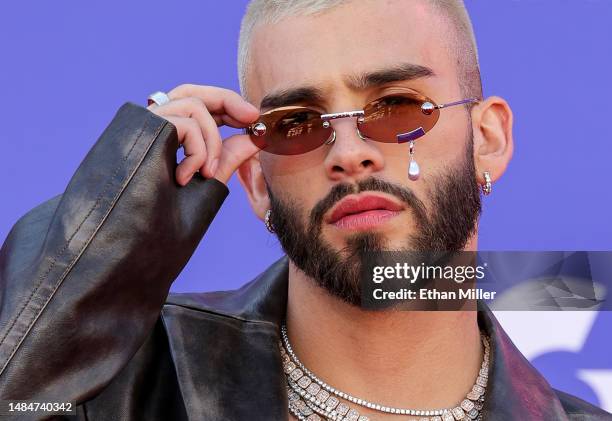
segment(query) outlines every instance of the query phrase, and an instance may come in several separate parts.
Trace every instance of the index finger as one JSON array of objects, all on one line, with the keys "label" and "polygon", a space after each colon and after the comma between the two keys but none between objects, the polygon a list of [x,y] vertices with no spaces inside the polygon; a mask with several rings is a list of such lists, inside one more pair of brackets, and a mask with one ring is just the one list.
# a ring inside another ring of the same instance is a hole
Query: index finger
[{"label": "index finger", "polygon": [[220,115],[222,114],[212,114],[213,117],[217,125],[217,126],[221,126],[225,125],[233,128],[242,129],[248,127],[253,123],[244,123],[237,120],[226,114]]},{"label": "index finger", "polygon": [[167,94],[172,99],[187,97],[198,97],[205,103],[206,107],[211,114],[223,115],[224,114],[241,123],[246,124],[254,122],[259,116],[259,111],[256,107],[249,103],[237,93],[231,90],[219,87],[189,84],[184,84],[175,88]]}]

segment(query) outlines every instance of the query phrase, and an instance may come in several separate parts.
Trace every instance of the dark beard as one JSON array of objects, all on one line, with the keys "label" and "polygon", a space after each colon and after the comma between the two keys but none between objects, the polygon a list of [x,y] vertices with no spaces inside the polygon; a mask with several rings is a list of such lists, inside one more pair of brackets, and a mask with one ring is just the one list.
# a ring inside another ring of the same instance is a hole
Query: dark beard
[{"label": "dark beard", "polygon": [[283,249],[296,266],[328,292],[346,302],[357,306],[361,305],[361,291],[360,284],[362,265],[366,256],[385,250],[385,239],[382,234],[374,232],[357,233],[349,237],[344,248],[336,252],[321,236],[324,214],[345,196],[365,191],[380,191],[394,196],[402,201],[413,214],[417,227],[416,232],[408,236],[405,251],[416,251],[426,254],[441,252],[454,252],[462,250],[473,233],[481,210],[481,198],[476,178],[473,157],[473,140],[470,132],[465,155],[459,164],[452,167],[445,173],[438,176],[433,180],[431,192],[431,209],[429,213],[423,202],[408,188],[372,177],[362,180],[357,184],[338,184],[313,208],[307,227],[302,221],[300,209],[274,196],[268,186],[272,210],[271,221]]}]

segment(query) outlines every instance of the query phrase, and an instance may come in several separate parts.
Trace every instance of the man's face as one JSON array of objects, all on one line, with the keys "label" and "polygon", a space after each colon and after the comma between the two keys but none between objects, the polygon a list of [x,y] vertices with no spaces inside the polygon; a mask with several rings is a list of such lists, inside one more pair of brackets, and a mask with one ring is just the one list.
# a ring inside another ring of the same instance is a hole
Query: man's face
[{"label": "man's face", "polygon": [[[260,160],[272,201],[273,217],[281,243],[294,263],[315,279],[339,264],[346,263],[344,278],[356,272],[355,264],[361,252],[369,249],[462,248],[471,235],[480,206],[471,153],[471,135],[469,115],[462,106],[442,110],[438,123],[432,130],[415,142],[415,157],[422,171],[417,181],[408,180],[409,148],[407,144],[390,144],[361,139],[358,135],[354,118],[332,121],[337,136],[335,142],[302,155],[280,156],[262,152]],[[279,105],[305,105],[327,113],[363,109],[364,105],[385,95],[415,92],[424,94],[439,104],[464,99],[458,83],[454,56],[449,53],[445,22],[430,11],[424,1],[356,1],[329,10],[322,14],[287,18],[276,24],[263,26],[255,31],[251,45],[251,64],[247,79],[248,100],[259,105],[265,97],[285,93],[280,99],[294,97],[289,101],[262,107],[262,112]],[[358,199],[370,194],[387,199],[396,205],[392,212],[375,214],[368,224],[361,219],[334,222],[332,216],[340,200],[351,197]],[[409,80],[390,78],[359,86],[365,75],[390,69],[400,69],[412,64],[430,68],[434,75]],[[331,291],[352,302],[348,292]],[[323,260],[328,261],[329,268],[313,268]],[[344,282],[337,279],[332,282],[318,279],[323,284]],[[315,88],[319,95],[310,95],[311,88]],[[327,254],[327,259],[323,259],[315,253]],[[307,95],[288,94],[307,91]]]}]

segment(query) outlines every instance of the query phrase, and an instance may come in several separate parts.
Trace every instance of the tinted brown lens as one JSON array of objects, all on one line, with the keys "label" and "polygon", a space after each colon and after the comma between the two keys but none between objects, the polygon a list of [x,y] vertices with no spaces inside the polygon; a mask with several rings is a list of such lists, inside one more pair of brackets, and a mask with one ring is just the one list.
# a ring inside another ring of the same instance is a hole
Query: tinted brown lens
[{"label": "tinted brown lens", "polygon": [[426,97],[417,95],[399,95],[385,97],[375,101],[367,105],[364,110],[364,119],[362,123],[358,123],[361,134],[373,140],[381,142],[394,143],[398,142],[397,135],[408,133],[417,129],[422,128],[424,132],[428,132],[436,123],[439,117],[439,110],[435,109],[429,114],[424,114],[421,107],[424,102],[435,103]]},{"label": "tinted brown lens", "polygon": [[285,107],[262,115],[259,122],[264,123],[266,127],[265,134],[257,136],[249,129],[249,133],[252,140],[258,147],[270,153],[281,155],[293,155],[300,154],[314,150],[328,140],[332,134],[332,129],[323,127],[320,113],[303,107]]}]

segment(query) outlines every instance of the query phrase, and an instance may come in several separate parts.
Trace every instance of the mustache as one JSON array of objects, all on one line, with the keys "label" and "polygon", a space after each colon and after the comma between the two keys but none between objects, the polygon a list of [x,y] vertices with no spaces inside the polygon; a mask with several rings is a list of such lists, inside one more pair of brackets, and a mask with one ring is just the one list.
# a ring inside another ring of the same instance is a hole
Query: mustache
[{"label": "mustache", "polygon": [[355,184],[345,183],[335,185],[326,196],[317,203],[311,212],[310,219],[310,224],[313,229],[320,229],[325,214],[337,203],[345,197],[351,194],[356,194],[368,191],[385,193],[394,196],[407,206],[414,213],[417,223],[421,223],[427,219],[426,207],[422,201],[416,196],[412,190],[403,186],[374,177],[370,177],[361,180]]}]

